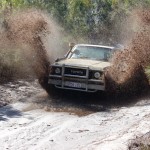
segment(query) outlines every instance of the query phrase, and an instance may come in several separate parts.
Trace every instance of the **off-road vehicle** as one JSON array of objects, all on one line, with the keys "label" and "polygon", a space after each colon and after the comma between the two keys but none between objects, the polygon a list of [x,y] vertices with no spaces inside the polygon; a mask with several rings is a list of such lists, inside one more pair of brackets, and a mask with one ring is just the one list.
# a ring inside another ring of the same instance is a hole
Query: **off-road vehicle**
[{"label": "off-road vehicle", "polygon": [[54,85],[57,88],[72,90],[84,91],[89,92],[95,92],[100,90],[104,91],[106,89],[105,84],[105,79],[104,70],[111,65],[109,61],[110,58],[115,50],[114,51],[114,47],[97,45],[82,44],[78,44],[74,46],[70,45],[71,48],[64,58],[57,59],[54,64],[50,65],[50,70],[48,82],[50,85]]}]

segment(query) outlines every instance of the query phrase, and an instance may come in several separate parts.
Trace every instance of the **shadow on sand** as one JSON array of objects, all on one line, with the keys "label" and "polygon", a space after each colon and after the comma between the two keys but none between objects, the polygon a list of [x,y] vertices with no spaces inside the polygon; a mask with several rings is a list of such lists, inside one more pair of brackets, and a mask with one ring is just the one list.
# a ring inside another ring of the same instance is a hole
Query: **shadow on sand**
[{"label": "shadow on sand", "polygon": [[0,110],[0,121],[7,121],[9,117],[10,118],[13,118],[16,117],[14,118],[22,116],[22,113],[18,110],[17,110],[10,106],[3,106],[5,107],[1,107]]}]

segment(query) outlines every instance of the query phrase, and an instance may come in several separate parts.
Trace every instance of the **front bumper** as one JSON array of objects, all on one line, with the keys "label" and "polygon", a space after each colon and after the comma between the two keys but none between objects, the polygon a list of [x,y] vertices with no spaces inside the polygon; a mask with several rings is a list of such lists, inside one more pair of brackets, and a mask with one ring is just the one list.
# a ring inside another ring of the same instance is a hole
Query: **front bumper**
[{"label": "front bumper", "polygon": [[62,74],[60,75],[55,75],[50,74],[49,77],[48,83],[51,84],[55,85],[55,87],[65,89],[81,91],[91,92],[95,92],[99,90],[104,91],[105,89],[105,82],[103,80],[89,79],[89,68],[87,67],[83,67],[81,68],[86,70],[86,74],[85,76],[71,75],[65,74],[65,67],[67,68],[69,67],[74,68],[78,68],[78,65],[77,67],[75,66],[69,66],[63,65],[62,68]]}]

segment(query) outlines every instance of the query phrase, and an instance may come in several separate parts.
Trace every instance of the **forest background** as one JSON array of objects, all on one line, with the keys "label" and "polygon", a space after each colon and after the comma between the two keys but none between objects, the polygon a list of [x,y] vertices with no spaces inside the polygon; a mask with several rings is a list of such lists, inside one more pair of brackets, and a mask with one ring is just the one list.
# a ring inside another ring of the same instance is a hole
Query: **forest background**
[{"label": "forest background", "polygon": [[78,42],[83,40],[89,42],[87,43],[112,45],[118,43],[122,43],[123,45],[124,40],[123,36],[127,36],[126,33],[119,33],[123,30],[122,28],[128,25],[126,21],[131,14],[133,9],[138,8],[143,6],[148,8],[150,5],[150,0],[0,0],[0,8],[1,12],[8,7],[10,7],[14,9],[32,7],[40,9],[48,12],[57,22],[68,35],[64,41],[70,40],[69,36],[73,37],[74,40]]}]

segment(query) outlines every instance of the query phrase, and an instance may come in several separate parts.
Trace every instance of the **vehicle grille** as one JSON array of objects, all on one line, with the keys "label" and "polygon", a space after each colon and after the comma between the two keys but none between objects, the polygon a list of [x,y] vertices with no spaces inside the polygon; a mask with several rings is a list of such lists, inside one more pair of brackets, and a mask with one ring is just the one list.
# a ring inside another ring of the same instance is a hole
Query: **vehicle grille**
[{"label": "vehicle grille", "polygon": [[78,66],[68,66],[65,65],[61,66],[54,66],[54,69],[52,70],[56,71],[55,68],[60,68],[61,72],[61,74],[59,75],[54,73],[49,75],[49,84],[54,84],[57,88],[68,89],[83,91],[87,91],[94,92],[98,90],[104,90],[104,83],[105,82],[94,79],[94,75],[95,71],[91,70],[87,67],[78,68]]},{"label": "vehicle grille", "polygon": [[64,70],[64,74],[67,75],[80,76],[84,77],[85,75],[86,77],[86,69],[74,68],[69,67],[65,67]]}]

